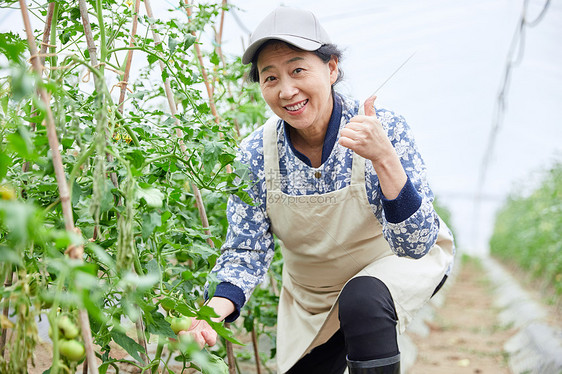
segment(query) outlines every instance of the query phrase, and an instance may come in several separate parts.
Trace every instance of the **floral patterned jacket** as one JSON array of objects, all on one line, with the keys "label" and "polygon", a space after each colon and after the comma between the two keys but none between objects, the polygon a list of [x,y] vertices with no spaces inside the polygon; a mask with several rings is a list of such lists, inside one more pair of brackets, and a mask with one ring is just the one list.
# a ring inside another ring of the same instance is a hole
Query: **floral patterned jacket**
[{"label": "floral patterned jacket", "polygon": [[[230,197],[227,208],[229,227],[226,239],[221,249],[222,253],[212,271],[220,281],[213,295],[228,298],[236,305],[236,311],[225,320],[229,322],[237,318],[242,307],[257,285],[263,281],[274,254],[274,240],[266,210],[266,192],[263,149],[263,125],[249,135],[241,144],[237,159],[247,166],[252,184],[247,190],[254,202],[254,206],[245,203],[235,196]],[[366,189],[373,213],[382,225],[385,238],[396,255],[419,258],[426,254],[435,243],[439,229],[439,221],[432,205],[433,195],[426,178],[426,168],[416,146],[411,132],[404,118],[384,109],[376,109],[377,115],[395,148],[408,177],[408,181],[396,199],[388,201],[381,192],[377,175],[370,161],[366,161]],[[352,151],[338,144],[339,132],[358,112],[359,102],[334,92],[334,108],[325,139],[321,167],[312,168],[308,159],[293,147],[284,122],[279,120],[277,126],[282,191],[290,195],[324,194],[350,185],[352,158]]]}]

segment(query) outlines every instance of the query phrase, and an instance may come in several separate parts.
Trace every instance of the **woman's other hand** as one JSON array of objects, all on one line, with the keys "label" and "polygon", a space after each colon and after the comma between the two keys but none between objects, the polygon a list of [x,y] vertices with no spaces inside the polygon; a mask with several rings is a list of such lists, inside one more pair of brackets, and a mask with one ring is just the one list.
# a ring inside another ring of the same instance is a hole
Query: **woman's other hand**
[{"label": "woman's other hand", "polygon": [[209,325],[209,323],[203,320],[198,320],[192,317],[191,327],[187,330],[182,330],[177,333],[178,337],[182,340],[182,336],[186,336],[192,339],[199,344],[200,348],[202,348],[206,345],[210,346],[214,346],[217,341],[217,334],[215,330]]},{"label": "woman's other hand", "polygon": [[[217,332],[210,326],[208,322],[194,318],[191,318],[191,326],[186,330],[180,330],[177,334],[180,339],[183,337],[193,338],[199,345],[202,349],[205,345],[214,346],[217,341]],[[219,316],[210,319],[215,322],[220,322],[235,311],[235,305],[228,299],[220,297],[212,297],[206,305],[214,309],[215,313]]]}]

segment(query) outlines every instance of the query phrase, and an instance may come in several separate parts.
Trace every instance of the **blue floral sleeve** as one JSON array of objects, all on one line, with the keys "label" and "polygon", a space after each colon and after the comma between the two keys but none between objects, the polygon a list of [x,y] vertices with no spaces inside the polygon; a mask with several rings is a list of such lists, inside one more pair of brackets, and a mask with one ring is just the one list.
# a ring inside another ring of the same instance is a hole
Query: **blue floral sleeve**
[{"label": "blue floral sleeve", "polygon": [[262,282],[266,274],[274,254],[274,240],[270,230],[270,221],[266,214],[263,169],[263,129],[259,129],[252,134],[242,142],[237,160],[248,167],[250,187],[246,190],[254,202],[253,206],[246,203],[236,196],[232,195],[229,199],[226,212],[229,224],[226,239],[221,249],[222,253],[212,271],[216,274],[219,280],[239,287],[247,300],[257,285]]},{"label": "blue floral sleeve", "polygon": [[439,228],[439,222],[438,217],[433,207],[433,194],[427,181],[426,168],[417,148],[411,131],[404,118],[386,110],[378,110],[377,115],[397,153],[408,177],[408,181],[396,199],[392,200],[386,200],[380,189],[378,178],[370,161],[367,161],[366,174],[366,184],[368,196],[373,210],[383,228],[383,235],[396,255],[414,258],[421,258],[435,245]]}]

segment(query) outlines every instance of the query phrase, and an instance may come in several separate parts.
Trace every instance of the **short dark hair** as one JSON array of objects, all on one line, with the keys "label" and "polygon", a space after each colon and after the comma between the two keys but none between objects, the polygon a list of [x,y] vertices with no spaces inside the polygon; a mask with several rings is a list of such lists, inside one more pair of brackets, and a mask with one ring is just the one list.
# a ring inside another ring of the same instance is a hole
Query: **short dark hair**
[{"label": "short dark hair", "polygon": [[[249,80],[252,82],[259,82],[259,72],[257,66],[257,61],[259,54],[266,46],[278,43],[283,44],[292,49],[297,51],[301,51],[303,50],[293,45],[280,40],[269,40],[260,47],[253,56],[249,73]],[[322,60],[326,65],[333,57],[337,58],[338,62],[341,61],[343,54],[341,50],[334,44],[324,44],[318,49],[312,52]],[[340,64],[338,64],[338,75],[334,85],[340,82],[343,78],[344,74]]]}]

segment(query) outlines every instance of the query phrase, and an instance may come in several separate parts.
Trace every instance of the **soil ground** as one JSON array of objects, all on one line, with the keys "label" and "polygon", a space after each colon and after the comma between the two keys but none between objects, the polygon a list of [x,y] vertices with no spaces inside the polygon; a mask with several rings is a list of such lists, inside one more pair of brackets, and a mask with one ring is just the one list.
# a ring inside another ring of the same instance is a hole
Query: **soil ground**
[{"label": "soil ground", "polygon": [[488,373],[493,374],[510,373],[507,364],[507,358],[504,353],[503,348],[505,342],[517,332],[513,329],[498,325],[497,320],[498,311],[493,305],[493,294],[484,272],[477,259],[465,259],[453,284],[447,291],[445,302],[436,312],[435,319],[429,324],[430,332],[429,337],[421,338],[412,333],[411,337],[418,349],[418,354],[416,362],[408,374],[419,374],[432,373],[439,374],[452,373],[459,374]]}]

